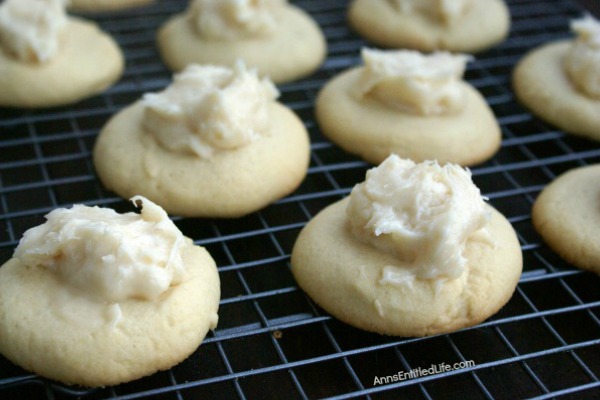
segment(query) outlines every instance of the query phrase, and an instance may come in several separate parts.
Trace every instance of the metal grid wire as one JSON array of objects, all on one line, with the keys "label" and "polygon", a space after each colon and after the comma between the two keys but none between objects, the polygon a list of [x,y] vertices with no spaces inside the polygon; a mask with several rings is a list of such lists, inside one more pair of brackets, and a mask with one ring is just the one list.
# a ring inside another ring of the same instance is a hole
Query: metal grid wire
[{"label": "metal grid wire", "polygon": [[[392,338],[363,332],[336,321],[312,303],[295,284],[289,269],[289,254],[299,231],[320,209],[348,194],[353,185],[362,180],[369,166],[323,139],[313,119],[313,106],[317,90],[336,73],[359,62],[358,49],[366,43],[347,28],[345,20],[346,0],[300,0],[296,4],[310,12],[326,32],[330,51],[325,65],[312,77],[281,87],[282,101],[299,113],[312,135],[312,161],[307,179],[294,194],[261,211],[234,221],[174,218],[182,232],[207,248],[218,263],[222,286],[219,326],[193,355],[171,370],[115,387],[88,389],[64,386],[27,373],[0,356],[0,398],[103,399],[298,398],[437,399],[600,398],[600,282],[597,276],[574,269],[551,252],[534,232],[529,213],[538,191],[565,170],[600,161],[600,145],[568,136],[537,119],[516,102],[510,87],[510,73],[517,60],[528,50],[547,41],[568,37],[568,19],[581,15],[582,9],[572,1],[509,0],[513,20],[511,36],[504,44],[479,56],[469,66],[465,77],[483,93],[500,121],[504,138],[501,150],[492,160],[473,169],[474,180],[495,207],[505,214],[517,230],[524,254],[524,272],[513,298],[499,313],[481,325],[447,335],[416,339]],[[103,94],[70,107],[37,111],[0,109],[0,264],[9,259],[24,230],[43,222],[43,215],[53,209],[77,203],[110,206],[122,212],[132,209],[127,203],[102,188],[92,168],[90,154],[96,135],[108,117],[146,92],[163,88],[171,80],[154,47],[155,30],[168,16],[185,8],[185,1],[164,1],[135,11],[91,17],[116,38],[126,53],[127,67],[121,82]],[[374,387],[374,377],[441,363],[447,364],[474,359],[474,367]]]}]

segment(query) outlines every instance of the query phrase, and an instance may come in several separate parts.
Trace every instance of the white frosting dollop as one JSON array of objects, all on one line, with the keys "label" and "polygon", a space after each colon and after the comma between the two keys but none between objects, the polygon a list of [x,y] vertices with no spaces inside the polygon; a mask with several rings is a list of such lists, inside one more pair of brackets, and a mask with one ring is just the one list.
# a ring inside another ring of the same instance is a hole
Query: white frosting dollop
[{"label": "white frosting dollop", "polygon": [[[473,184],[470,171],[453,164],[440,165],[432,160],[417,164],[392,154],[379,166],[368,171],[366,181],[354,186],[346,212],[352,234],[359,240],[394,255],[400,260],[415,267],[407,271],[419,279],[453,279],[462,276],[467,260],[462,256],[466,242],[475,233],[485,228],[490,216],[478,188]],[[397,274],[404,281],[409,282],[413,279],[404,272]],[[385,271],[384,279],[389,279],[389,271]]]},{"label": "white frosting dollop", "polygon": [[182,259],[181,249],[186,239],[161,207],[140,196],[134,196],[131,201],[142,208],[141,214],[132,213],[120,214],[110,209],[77,205],[69,209],[55,209],[46,216],[46,222],[25,232],[13,256],[25,265],[33,267],[40,266],[50,269],[71,288],[75,289],[91,300],[105,304],[113,304],[129,299],[154,300],[171,287],[183,281],[185,276],[185,266]]},{"label": "white frosting dollop", "polygon": [[163,147],[172,151],[193,154],[202,158],[209,158],[215,151],[234,149],[248,144],[265,133],[269,126],[269,103],[274,101],[279,94],[276,88],[268,78],[259,79],[255,70],[247,70],[243,63],[239,62],[233,69],[217,66],[207,66],[191,65],[174,77],[174,81],[164,92],[145,94],[142,101],[145,108],[143,128],[154,136]]},{"label": "white frosting dollop", "polygon": [[59,48],[60,35],[67,23],[67,17],[65,11],[66,0],[5,0],[0,6],[0,43],[4,50],[12,56],[22,61],[29,62],[38,62],[42,63],[50,60],[57,52]]},{"label": "white frosting dollop", "polygon": [[577,35],[577,37],[571,46],[564,61],[564,65],[567,75],[578,91],[585,95],[596,99],[600,99],[600,22],[588,14],[583,18],[571,22],[571,28]]},{"label": "white frosting dollop", "polygon": [[286,4],[287,0],[193,0],[187,14],[192,25],[198,34],[204,38],[219,40],[231,40],[252,38],[268,36],[275,32],[278,11]]},{"label": "white frosting dollop", "polygon": [[362,53],[364,64],[359,83],[360,95],[373,97],[387,106],[407,112],[423,115],[440,115],[460,112],[464,108],[466,97],[464,88],[461,83],[467,62],[471,60],[471,56],[463,55],[455,55],[445,52],[441,52],[425,55],[416,51],[404,50],[396,50],[388,51],[363,48]]},{"label": "white frosting dollop", "polygon": [[419,13],[440,22],[447,24],[453,24],[459,21],[473,3],[473,0],[390,0],[395,7],[401,12],[406,14]]}]

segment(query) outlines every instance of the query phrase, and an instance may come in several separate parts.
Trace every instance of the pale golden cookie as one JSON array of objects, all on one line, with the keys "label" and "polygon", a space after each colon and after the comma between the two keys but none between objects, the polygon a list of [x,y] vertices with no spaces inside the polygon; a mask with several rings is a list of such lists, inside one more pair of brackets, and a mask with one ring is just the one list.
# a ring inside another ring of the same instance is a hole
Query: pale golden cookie
[{"label": "pale golden cookie", "polygon": [[160,52],[167,66],[176,72],[191,64],[214,64],[228,66],[233,66],[239,58],[250,67],[258,69],[259,73],[267,76],[276,83],[292,81],[311,74],[320,66],[326,56],[326,44],[325,39],[319,27],[309,15],[299,8],[290,5],[286,7],[278,17],[276,30],[273,36],[230,41],[214,40],[202,38],[194,30],[192,25],[185,14],[177,15],[169,20],[159,31],[157,40]]},{"label": "pale golden cookie", "polygon": [[57,106],[70,104],[101,92],[116,82],[121,75],[124,67],[124,60],[120,49],[111,37],[99,29],[96,24],[75,18],[69,18],[66,28],[62,33],[59,50],[51,60],[42,64],[22,62],[8,55],[0,48],[0,106],[24,107],[28,108]]},{"label": "pale golden cookie", "polygon": [[88,12],[111,11],[119,10],[142,6],[153,3],[155,0],[70,0],[69,7],[70,10],[78,12]]},{"label": "pale golden cookie", "polygon": [[57,279],[55,272],[45,267],[27,267],[16,259],[11,259],[0,268],[0,352],[12,361],[27,370],[64,383],[91,386],[113,385],[145,376],[160,370],[165,370],[182,361],[195,351],[209,330],[216,326],[220,291],[219,277],[213,260],[205,249],[193,245],[189,239],[183,250],[183,260],[190,274],[184,282],[170,288],[154,301],[132,299],[121,302],[122,318],[114,328],[105,327],[92,327],[84,316],[79,324],[67,323],[57,315],[53,306],[56,295],[64,284]]},{"label": "pale golden cookie", "polygon": [[600,165],[595,165],[574,169],[560,176],[544,189],[535,202],[532,213],[533,222],[536,229],[550,247],[563,258],[575,266],[600,274],[600,243],[598,239],[600,235]]},{"label": "pale golden cookie", "polygon": [[385,266],[402,267],[402,263],[395,257],[357,240],[350,232],[345,211],[349,199],[344,199],[326,208],[307,224],[300,234],[292,253],[292,271],[300,287],[320,306],[340,320],[358,328],[387,335],[404,336],[422,336],[449,332],[479,323],[497,312],[510,298],[520,277],[522,268],[522,257],[520,247],[512,226],[500,213],[489,207],[493,214],[487,227],[495,245],[478,240],[469,239],[463,254],[468,260],[465,270],[460,278],[443,282],[436,290],[436,284],[426,280],[416,280],[412,287],[381,284],[382,271]]},{"label": "pale golden cookie", "polygon": [[350,6],[348,16],[349,22],[358,33],[377,45],[394,48],[410,48],[423,51],[444,50],[472,53],[484,50],[501,42],[505,39],[509,32],[510,18],[508,9],[502,0],[475,0],[464,16],[453,24],[447,25],[418,13],[401,13],[391,0],[354,0]]},{"label": "pale golden cookie", "polygon": [[98,175],[106,187],[126,199],[138,193],[161,205],[167,212],[186,216],[219,217],[238,217],[260,209],[295,190],[305,177],[309,161],[309,142],[308,135],[302,123],[292,111],[278,103],[270,103],[270,126],[269,131],[248,145],[233,150],[216,152],[210,159],[203,159],[193,155],[176,153],[166,150],[157,143],[153,136],[142,129],[142,119],[144,115],[144,106],[138,102],[115,115],[102,130],[96,143],[93,154],[94,162]]},{"label": "pale golden cookie", "polygon": [[600,99],[594,99],[581,93],[575,89],[564,70],[563,65],[564,60],[572,41],[561,41],[544,45],[530,52],[522,59],[514,70],[513,79],[513,86],[517,98],[536,115],[568,133],[583,136],[600,141]]},{"label": "pale golden cookie", "polygon": [[466,166],[478,164],[492,157],[500,147],[501,137],[500,129],[492,112],[480,93],[466,82],[460,82],[466,93],[466,101],[464,109],[456,114],[433,116],[423,116],[392,109],[371,98],[360,98],[352,93],[360,78],[361,68],[354,68],[335,77],[320,91],[316,103],[316,116],[320,129],[328,138],[348,152],[355,154],[374,164],[379,164],[392,153],[417,161],[437,159],[440,163],[451,162]]}]

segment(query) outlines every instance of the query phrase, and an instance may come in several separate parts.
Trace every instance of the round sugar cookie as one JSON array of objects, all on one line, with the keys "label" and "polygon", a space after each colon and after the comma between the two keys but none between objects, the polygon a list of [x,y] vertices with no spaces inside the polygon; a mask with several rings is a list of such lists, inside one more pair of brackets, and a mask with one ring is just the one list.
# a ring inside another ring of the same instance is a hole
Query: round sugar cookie
[{"label": "round sugar cookie", "polygon": [[374,43],[381,46],[393,48],[409,48],[423,51],[444,50],[471,53],[482,51],[503,41],[508,35],[510,24],[510,16],[508,8],[502,0],[475,0],[460,20],[452,24],[446,25],[420,13],[403,13],[389,0],[354,0],[349,7],[348,17],[350,25],[362,36]]},{"label": "round sugar cookie", "polygon": [[157,40],[159,49],[164,61],[169,68],[175,71],[180,71],[190,64],[211,64],[233,66],[240,58],[250,67],[256,68],[261,75],[266,75],[275,83],[289,82],[311,74],[321,65],[326,55],[326,44],[324,36],[319,27],[309,15],[297,7],[290,5],[284,8],[277,20],[278,24],[274,35],[264,38],[248,38],[241,40],[226,41],[205,39],[196,34],[186,14],[175,15],[159,31]]},{"label": "round sugar cookie", "polygon": [[402,262],[395,257],[357,239],[352,235],[346,219],[347,198],[329,206],[312,219],[301,232],[294,246],[291,259],[292,272],[300,287],[320,306],[335,317],[357,328],[382,334],[398,336],[423,336],[449,332],[480,323],[498,311],[512,296],[522,271],[522,258],[520,246],[512,226],[499,212],[489,206],[492,215],[488,226],[494,245],[480,240],[468,239],[463,255],[469,260],[461,277],[437,285],[427,280],[415,280],[412,286],[380,284],[384,267],[389,266],[403,267]]},{"label": "round sugar cookie", "polygon": [[156,0],[70,0],[68,7],[71,10],[77,12],[92,12],[113,11],[132,8],[141,6],[153,3]]},{"label": "round sugar cookie", "polygon": [[42,64],[21,62],[0,49],[0,106],[33,108],[59,106],[73,103],[101,92],[116,82],[121,75],[124,67],[124,59],[119,47],[109,35],[100,30],[96,24],[75,18],[70,18],[62,35],[59,50],[51,60]]},{"label": "round sugar cookie", "polygon": [[233,150],[215,152],[210,159],[203,159],[196,156],[168,151],[159,145],[153,136],[142,129],[142,119],[144,115],[144,106],[139,101],[114,116],[102,130],[97,140],[93,153],[94,162],[98,175],[106,187],[125,199],[140,194],[159,204],[170,213],[187,216],[202,217],[238,217],[258,210],[294,191],[305,177],[309,162],[310,152],[308,135],[302,123],[292,111],[278,103],[269,103],[270,121],[271,125],[269,131],[251,143]]},{"label": "round sugar cookie", "polygon": [[0,268],[0,352],[10,360],[27,370],[48,378],[68,384],[87,386],[104,386],[117,384],[146,376],[158,371],[168,369],[182,361],[195,351],[209,330],[215,328],[218,320],[217,313],[220,295],[219,277],[214,261],[205,249],[195,245],[188,239],[182,255],[189,274],[187,280],[170,288],[154,301],[130,299],[120,303],[122,314],[120,321],[113,328],[105,325],[95,327],[81,304],[69,304],[70,310],[81,316],[81,320],[67,321],[55,305],[56,297],[65,284],[57,278],[56,273],[42,266],[28,267],[13,257]]},{"label": "round sugar cookie", "polygon": [[600,244],[597,239],[600,235],[600,165],[594,165],[574,169],[565,173],[557,178],[543,190],[536,200],[532,212],[532,220],[537,231],[549,246],[553,250],[570,263],[580,268],[588,270],[600,275]]},{"label": "round sugar cookie", "polygon": [[475,165],[492,157],[500,147],[501,139],[500,129],[494,115],[480,93],[467,83],[461,82],[466,93],[465,107],[461,113],[437,116],[422,116],[392,109],[372,98],[359,98],[352,93],[360,78],[362,67],[348,70],[335,77],[322,88],[316,100],[316,118],[322,133],[345,150],[356,155],[374,164],[378,164],[393,153],[414,161],[437,160],[441,163],[451,162],[465,166]]},{"label": "round sugar cookie", "polygon": [[572,42],[568,41],[560,41],[541,46],[528,53],[517,65],[513,74],[513,89],[520,102],[532,111],[535,115],[569,133],[593,139],[600,140],[600,99],[594,99],[579,92],[571,83],[563,67],[563,61]]}]

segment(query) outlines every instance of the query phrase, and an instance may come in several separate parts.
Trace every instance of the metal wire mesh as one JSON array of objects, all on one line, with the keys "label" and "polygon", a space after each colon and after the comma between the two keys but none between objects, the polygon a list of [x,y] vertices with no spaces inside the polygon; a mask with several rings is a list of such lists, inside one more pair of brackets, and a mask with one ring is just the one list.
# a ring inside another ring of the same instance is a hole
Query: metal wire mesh
[{"label": "metal wire mesh", "polygon": [[[289,254],[299,231],[320,209],[348,194],[352,186],[363,179],[368,165],[334,146],[321,136],[312,116],[316,92],[331,76],[359,62],[358,49],[366,43],[347,28],[345,18],[346,0],[300,0],[295,3],[311,13],[327,34],[329,49],[327,61],[312,77],[280,87],[283,101],[300,115],[310,132],[312,143],[311,165],[307,179],[294,194],[257,213],[233,221],[174,218],[182,232],[207,248],[218,263],[222,286],[219,326],[193,355],[171,370],[115,387],[88,389],[64,386],[27,373],[0,356],[0,398],[97,399],[301,398],[435,399],[600,398],[600,282],[597,276],[574,269],[542,244],[530,221],[530,210],[537,193],[558,174],[572,168],[600,161],[600,145],[586,140],[574,138],[538,120],[516,102],[510,87],[510,73],[517,60],[528,50],[544,42],[568,36],[568,20],[583,13],[573,1],[509,0],[513,21],[510,39],[500,46],[478,56],[469,66],[465,77],[483,93],[499,119],[503,134],[502,148],[492,160],[473,169],[474,180],[495,207],[505,214],[517,230],[524,254],[524,274],[512,299],[499,313],[481,325],[451,334],[419,339],[390,338],[363,332],[338,322],[317,307],[297,288],[289,270]],[[9,259],[24,230],[43,222],[43,215],[52,209],[77,203],[106,205],[123,212],[130,206],[102,188],[91,165],[90,152],[98,132],[108,117],[146,92],[160,89],[170,82],[170,74],[161,63],[154,44],[155,30],[168,16],[185,8],[185,1],[164,1],[138,10],[91,17],[115,37],[126,53],[127,67],[121,82],[103,94],[70,107],[36,111],[0,109],[0,264]],[[376,386],[373,378],[441,363],[450,364],[467,360],[476,361],[473,367]]]}]

